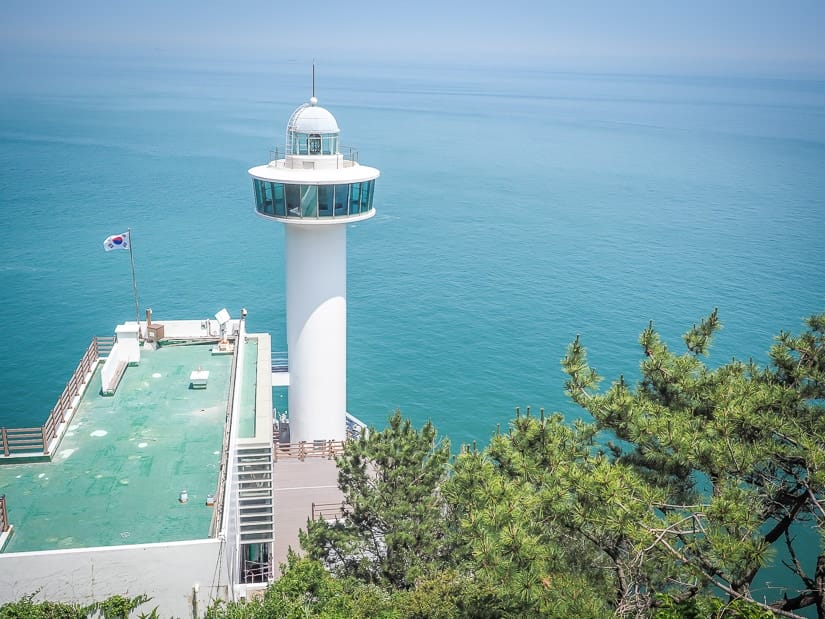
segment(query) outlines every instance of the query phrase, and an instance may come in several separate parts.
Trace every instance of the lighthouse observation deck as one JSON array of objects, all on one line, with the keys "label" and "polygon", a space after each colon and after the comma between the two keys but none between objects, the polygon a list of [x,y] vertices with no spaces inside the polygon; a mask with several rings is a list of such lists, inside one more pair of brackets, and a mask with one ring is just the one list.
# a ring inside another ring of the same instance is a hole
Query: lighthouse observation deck
[{"label": "lighthouse observation deck", "polygon": [[255,195],[256,212],[262,216],[275,219],[286,219],[292,221],[311,220],[359,220],[368,218],[374,215],[373,202],[374,179],[357,182],[332,182],[325,184],[275,182],[254,178],[253,182]]}]

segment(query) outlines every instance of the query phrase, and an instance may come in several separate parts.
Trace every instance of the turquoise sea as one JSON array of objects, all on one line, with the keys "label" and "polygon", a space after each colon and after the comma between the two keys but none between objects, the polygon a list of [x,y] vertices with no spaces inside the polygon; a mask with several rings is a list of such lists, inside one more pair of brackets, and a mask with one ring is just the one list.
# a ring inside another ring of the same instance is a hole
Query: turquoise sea
[{"label": "turquoise sea", "polygon": [[[724,324],[709,363],[721,363],[734,356],[764,361],[773,336],[782,329],[800,331],[803,317],[825,310],[825,82],[761,78],[557,73],[516,67],[392,66],[318,66],[317,96],[339,121],[343,143],[359,148],[361,162],[381,169],[375,197],[377,217],[349,229],[349,411],[378,426],[395,407],[419,423],[428,418],[455,443],[485,442],[498,424],[506,425],[517,405],[562,412],[570,420],[582,414],[564,395],[560,360],[575,334],[581,333],[595,368],[608,377],[636,375],[640,355],[636,336],[652,320],[675,347],[686,329],[717,306]],[[112,335],[115,324],[135,317],[127,252],[103,252],[102,240],[131,226],[141,307],[152,307],[156,320],[210,317],[224,306],[235,316],[246,306],[250,329],[271,332],[276,346],[284,348],[283,227],[254,217],[249,167],[266,162],[270,148],[282,147],[287,119],[311,94],[310,66],[294,62],[242,63],[111,59],[4,57],[0,62],[0,362],[3,387],[0,426],[38,425],[44,420],[93,335]]]}]

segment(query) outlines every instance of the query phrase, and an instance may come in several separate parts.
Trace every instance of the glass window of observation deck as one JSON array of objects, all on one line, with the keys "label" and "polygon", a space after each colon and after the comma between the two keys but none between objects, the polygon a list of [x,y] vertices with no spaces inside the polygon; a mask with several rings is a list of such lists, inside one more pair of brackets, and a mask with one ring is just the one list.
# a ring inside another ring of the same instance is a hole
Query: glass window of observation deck
[{"label": "glass window of observation deck", "polygon": [[280,217],[313,219],[356,215],[369,212],[373,207],[374,180],[359,183],[332,185],[300,185],[269,182],[253,179],[253,185],[257,211],[261,214]]},{"label": "glass window of observation deck", "polygon": [[301,185],[301,213],[303,218],[312,218],[317,217],[318,211],[318,185]]},{"label": "glass window of observation deck", "polygon": [[344,184],[334,185],[335,189],[335,206],[334,215],[338,216],[347,215],[348,201],[349,189],[349,185]]},{"label": "glass window of observation deck", "polygon": [[372,207],[372,200],[374,181],[369,181],[362,183],[361,210],[361,212],[368,212]]},{"label": "glass window of observation deck", "polygon": [[256,198],[256,202],[257,210],[262,213],[271,215],[274,214],[272,195],[270,185],[272,184],[262,182],[256,179],[254,182],[254,187]]},{"label": "glass window of observation deck", "polygon": [[334,185],[320,185],[318,188],[318,212],[320,217],[328,217],[333,215],[334,191]]},{"label": "glass window of observation deck", "polygon": [[256,210],[261,211],[263,202],[261,194],[260,180],[254,179],[253,182],[253,187],[255,198]]},{"label": "glass window of observation deck", "polygon": [[349,211],[348,211],[350,215],[357,214],[360,212],[361,187],[361,183],[353,183],[350,187],[350,198]]},{"label": "glass window of observation deck", "polygon": [[285,197],[287,216],[301,217],[300,208],[301,202],[300,185],[285,185]]},{"label": "glass window of observation deck", "polygon": [[271,183],[274,205],[274,211],[276,215],[285,216],[285,208],[284,185],[279,183]]},{"label": "glass window of observation deck", "polygon": [[270,215],[285,216],[284,184],[268,182],[254,179],[253,184],[255,195],[257,211],[263,214]]}]

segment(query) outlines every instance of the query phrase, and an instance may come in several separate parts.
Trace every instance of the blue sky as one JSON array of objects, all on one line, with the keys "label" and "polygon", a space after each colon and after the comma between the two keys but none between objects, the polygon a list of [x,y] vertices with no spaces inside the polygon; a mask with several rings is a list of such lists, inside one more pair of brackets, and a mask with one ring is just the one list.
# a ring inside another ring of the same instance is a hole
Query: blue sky
[{"label": "blue sky", "polygon": [[304,2],[262,1],[214,2],[185,0],[91,1],[3,0],[0,27],[0,52],[6,55],[20,51],[42,54],[116,55],[191,58],[248,58],[258,62],[286,59],[305,61],[315,57],[320,63],[370,61],[425,63],[441,62],[535,66],[558,70],[718,73],[825,76],[825,0],[659,0],[585,0],[577,2],[506,0],[449,1],[348,0]]}]

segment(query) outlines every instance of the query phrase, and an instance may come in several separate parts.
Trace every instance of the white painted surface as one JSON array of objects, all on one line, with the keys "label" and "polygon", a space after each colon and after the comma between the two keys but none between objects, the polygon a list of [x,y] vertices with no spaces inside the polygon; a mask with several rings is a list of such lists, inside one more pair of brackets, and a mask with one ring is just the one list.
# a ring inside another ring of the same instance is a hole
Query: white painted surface
[{"label": "white painted surface", "polygon": [[132,596],[145,594],[153,599],[139,610],[147,612],[158,605],[160,617],[193,618],[193,603],[194,587],[198,585],[198,606],[201,616],[212,598],[227,599],[228,581],[221,555],[221,541],[217,539],[197,541],[22,553],[11,553],[0,555],[0,604],[18,599],[23,595],[39,591],[37,600],[56,600],[87,604],[117,594]]},{"label": "white painted surface", "polygon": [[195,370],[190,373],[190,382],[193,387],[206,387],[207,385],[210,372],[206,370]]},{"label": "white painted surface", "polygon": [[14,526],[10,524],[8,530],[0,534],[0,553],[2,551],[14,531]]},{"label": "white painted surface", "polygon": [[305,218],[301,219],[293,217],[287,217],[271,215],[264,215],[255,209],[255,214],[262,219],[273,220],[298,226],[321,226],[342,225],[348,223],[354,223],[372,218],[377,212],[373,209],[364,213],[360,213],[356,215],[342,215],[333,217]]},{"label": "white painted surface", "polygon": [[114,376],[117,370],[117,366],[123,357],[124,361],[126,356],[122,351],[122,347],[119,341],[114,344],[105,361],[101,370],[101,379],[102,389],[105,391],[111,384]]},{"label": "white painted surface", "polygon": [[256,339],[258,344],[256,366],[256,396],[255,415],[256,419],[255,436],[257,442],[265,441],[271,448],[273,440],[273,409],[271,375],[271,338],[269,334],[250,334],[250,338]]},{"label": "white painted surface", "polygon": [[120,350],[120,358],[128,363],[139,363],[140,359],[139,332],[139,327],[137,323],[125,323],[116,327],[115,332]]},{"label": "white painted surface", "polygon": [[135,322],[128,322],[115,327],[116,341],[101,370],[101,377],[102,387],[104,391],[109,388],[117,371],[118,363],[123,362],[130,364],[136,364],[140,362],[139,324]]},{"label": "white painted surface", "polygon": [[278,387],[289,386],[290,382],[289,372],[271,372],[271,379],[272,387]]},{"label": "white painted surface", "polygon": [[285,239],[287,322],[287,338],[290,372],[290,382],[288,394],[291,437],[292,442],[319,440],[344,440],[346,433],[345,423],[346,407],[346,226],[304,226],[287,224]]},{"label": "white painted surface", "polygon": [[334,116],[326,109],[311,103],[310,105],[301,106],[293,114],[287,130],[303,133],[337,133],[340,131]]},{"label": "white painted surface", "polygon": [[[214,317],[210,317],[197,320],[164,320],[155,314],[152,321],[153,325],[162,324],[164,328],[164,339],[213,338],[220,337],[220,325]],[[226,326],[226,334],[233,337],[238,331],[239,319],[231,319]],[[144,333],[146,332],[146,322],[140,322],[141,328]],[[127,325],[136,326],[136,322],[126,322]]]},{"label": "white painted surface", "polygon": [[[287,184],[310,184],[314,185],[347,184],[366,181],[378,178],[380,174],[378,169],[349,162],[345,165],[331,169],[322,168],[324,156],[304,156],[299,159],[308,161],[317,160],[319,168],[309,168],[289,167],[288,161],[283,159],[249,169],[248,173],[254,178],[266,181],[280,182]],[[290,156],[297,160],[299,156]]]},{"label": "white painted surface", "polygon": [[373,209],[367,212],[354,215],[342,215],[333,217],[305,218],[301,219],[293,217],[288,217],[262,214],[255,209],[255,214],[259,217],[271,221],[273,220],[298,226],[322,226],[343,225],[347,223],[354,223],[372,218],[377,212]]},{"label": "white painted surface", "polygon": [[[235,387],[231,406],[232,414],[228,422],[230,426],[228,445],[224,446],[227,451],[226,456],[226,471],[223,501],[222,521],[219,523],[220,531],[226,541],[226,549],[224,559],[224,565],[230,581],[234,584],[240,581],[240,543],[238,490],[237,477],[237,451],[239,420],[239,412],[242,390],[238,387],[243,384],[244,364],[246,340],[246,331],[245,320],[239,322],[235,353],[238,363],[235,372]],[[234,586],[231,595],[234,596]]]}]

